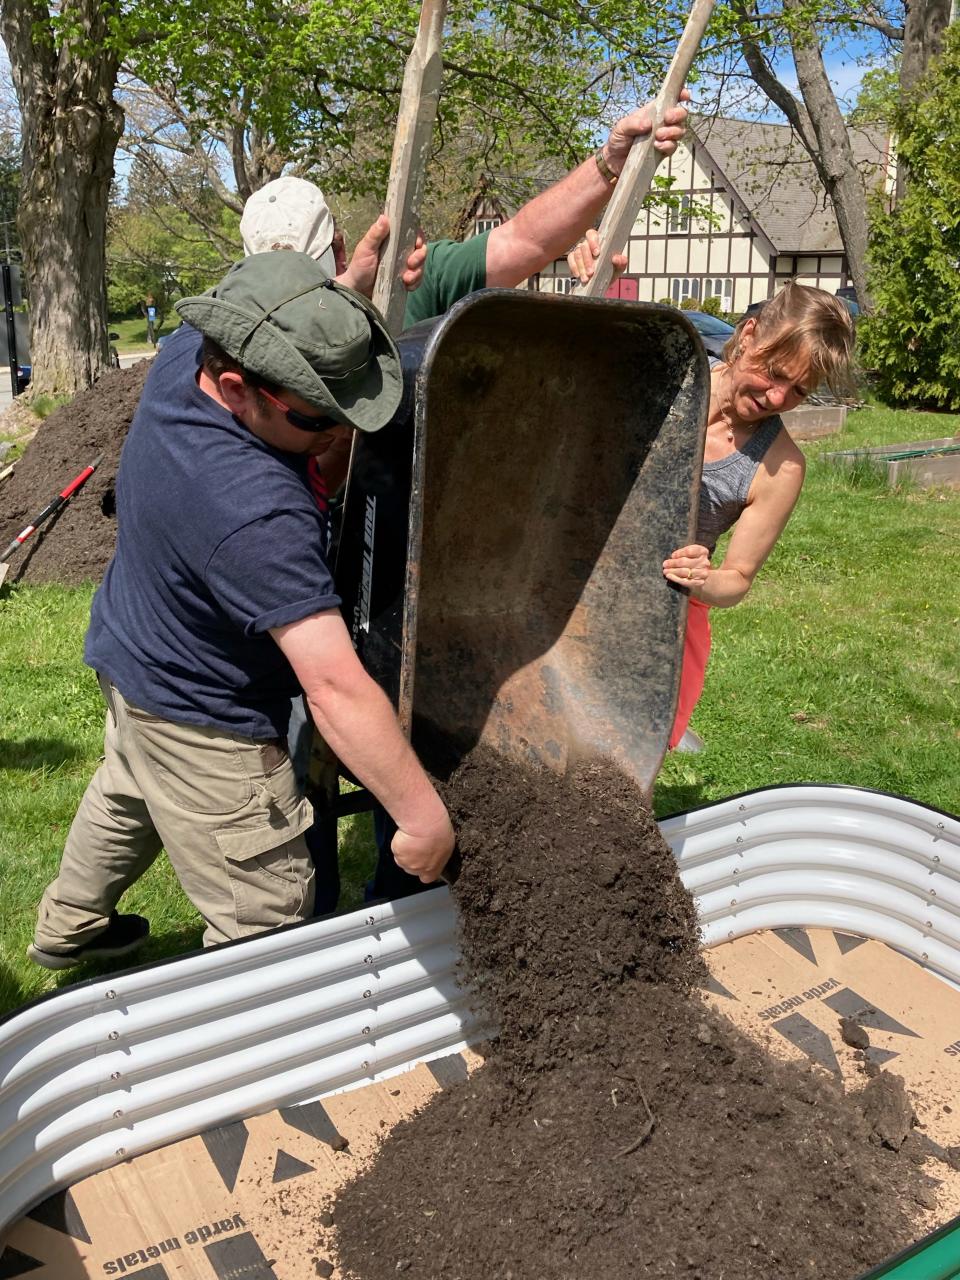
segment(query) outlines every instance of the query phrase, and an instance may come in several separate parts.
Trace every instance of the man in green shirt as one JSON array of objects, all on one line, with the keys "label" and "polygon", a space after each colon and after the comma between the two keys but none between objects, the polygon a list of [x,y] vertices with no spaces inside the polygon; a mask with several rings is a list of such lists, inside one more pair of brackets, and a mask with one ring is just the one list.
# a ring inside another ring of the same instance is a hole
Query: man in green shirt
[{"label": "man in green shirt", "polygon": [[[429,243],[421,283],[408,296],[404,327],[445,313],[456,301],[477,289],[488,287],[513,287],[567,253],[599,216],[611,195],[634,140],[649,133],[654,119],[650,105],[635,110],[614,124],[605,143],[594,154],[552,186],[529,201],[513,217],[493,229],[462,242],[442,240]],[[319,188],[301,179],[284,176],[260,189],[246,203],[240,228],[247,254],[285,247],[309,253],[347,285],[369,294],[374,283],[367,270],[357,262],[358,253],[347,267],[342,239]],[[687,111],[683,101],[665,114],[664,124],[657,130],[655,146],[664,156],[672,155],[684,133]],[[381,215],[363,241],[382,240],[386,234],[386,221]],[[410,285],[415,275],[409,263],[404,282]]]}]

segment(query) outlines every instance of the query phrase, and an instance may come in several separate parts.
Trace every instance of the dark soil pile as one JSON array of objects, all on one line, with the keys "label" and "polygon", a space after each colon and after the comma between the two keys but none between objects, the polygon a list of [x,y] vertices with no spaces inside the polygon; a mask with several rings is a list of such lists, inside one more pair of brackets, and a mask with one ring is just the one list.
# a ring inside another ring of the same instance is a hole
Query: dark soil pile
[{"label": "dark soil pile", "polygon": [[460,833],[465,865],[456,889],[471,980],[502,1031],[483,1068],[388,1134],[371,1169],[339,1194],[333,1210],[343,1271],[362,1280],[394,1280],[397,1274],[453,1280],[547,1280],[578,1276],[614,1280],[634,1275],[711,1280],[811,1276],[849,1280],[915,1238],[913,1223],[921,1175],[910,1161],[878,1145],[859,1109],[822,1075],[778,1063],[705,1006],[692,989],[704,979],[692,903],[679,882],[673,859],[633,785],[605,766],[567,779],[527,774],[475,752],[443,788]]},{"label": "dark soil pile", "polygon": [[113,553],[116,534],[114,486],[121,448],[141,394],[150,362],[145,360],[126,370],[110,370],[95,385],[58,410],[41,425],[10,478],[0,489],[0,540],[4,547],[86,466],[103,452],[103,461],[81,490],[12,555],[7,581],[50,582],[71,585],[100,580]]}]

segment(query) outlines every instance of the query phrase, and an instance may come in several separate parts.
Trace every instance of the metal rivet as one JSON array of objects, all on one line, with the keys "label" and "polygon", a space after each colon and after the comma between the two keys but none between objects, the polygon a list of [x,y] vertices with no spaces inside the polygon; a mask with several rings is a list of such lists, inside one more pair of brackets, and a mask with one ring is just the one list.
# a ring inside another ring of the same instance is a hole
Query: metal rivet
[{"label": "metal rivet", "polygon": [[117,1149],[115,1154],[119,1157],[123,1157],[126,1153],[125,1148],[122,1147]]},{"label": "metal rivet", "polygon": [[925,927],[928,929],[932,928],[932,921],[929,920],[925,922]]},{"label": "metal rivet", "polygon": [[114,1030],[109,1033],[107,1038],[112,1041],[119,1039],[120,1035],[119,1031]]},{"label": "metal rivet", "polygon": [[939,830],[943,830],[945,829],[945,825],[942,821],[937,824]]},{"label": "metal rivet", "polygon": [[368,989],[363,992],[363,999],[369,999],[372,994],[371,990]]},{"label": "metal rivet", "polygon": [[928,959],[928,953],[924,952],[921,957],[925,963]]},{"label": "metal rivet", "polygon": [[738,810],[742,812],[746,810],[746,805],[742,803],[738,806]]},{"label": "metal rivet", "polygon": [[370,1065],[368,1061],[363,1061],[361,1064],[361,1068],[365,1071],[369,1069],[369,1065]]},{"label": "metal rivet", "polygon": [[366,923],[369,925],[373,925],[376,921],[376,917],[370,914],[366,919]]},{"label": "metal rivet", "polygon": [[734,931],[730,930],[727,935],[728,938],[731,939],[734,937]]},{"label": "metal rivet", "polygon": [[121,1079],[121,1073],[118,1071],[114,1071],[109,1078],[113,1081],[117,1081]]},{"label": "metal rivet", "polygon": [[739,844],[743,842],[743,837],[738,835],[735,842]]},{"label": "metal rivet", "polygon": [[364,1026],[362,1030],[361,1034],[365,1036],[369,1036],[372,1029],[368,1026]]},{"label": "metal rivet", "polygon": [[371,953],[365,956],[363,961],[365,965],[372,965],[374,961],[374,957]]},{"label": "metal rivet", "polygon": [[122,1109],[118,1109],[113,1112],[113,1117],[118,1119],[122,1117],[123,1113]]},{"label": "metal rivet", "polygon": [[929,896],[932,898],[937,896],[937,891],[933,889],[932,889],[927,892],[929,892]]},{"label": "metal rivet", "polygon": [[730,903],[731,907],[735,907],[737,904],[737,900],[734,898],[735,899],[731,899]]},{"label": "metal rivet", "polygon": [[107,1000],[112,1000],[117,998],[116,991],[112,990],[108,990],[104,993]]},{"label": "metal rivet", "polygon": [[934,863],[938,864],[942,861],[939,855],[934,855],[932,859]]}]

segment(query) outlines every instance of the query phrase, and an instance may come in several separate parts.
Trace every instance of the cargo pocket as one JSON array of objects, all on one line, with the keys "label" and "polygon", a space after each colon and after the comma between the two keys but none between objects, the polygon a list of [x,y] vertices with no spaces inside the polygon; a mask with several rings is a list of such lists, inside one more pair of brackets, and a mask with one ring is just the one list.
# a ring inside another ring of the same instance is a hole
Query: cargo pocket
[{"label": "cargo pocket", "polygon": [[303,835],[313,822],[313,806],[305,799],[297,799],[293,808],[286,814],[262,792],[244,814],[214,833],[221,852],[233,895],[237,922],[242,931],[257,931],[309,918],[313,910],[314,868]]},{"label": "cargo pocket", "polygon": [[225,815],[240,812],[253,798],[255,793],[250,769],[245,765],[244,754],[251,750],[256,754],[257,744],[214,729],[172,722],[153,715],[128,703],[123,705],[142,758],[167,796],[185,812],[200,815]]}]

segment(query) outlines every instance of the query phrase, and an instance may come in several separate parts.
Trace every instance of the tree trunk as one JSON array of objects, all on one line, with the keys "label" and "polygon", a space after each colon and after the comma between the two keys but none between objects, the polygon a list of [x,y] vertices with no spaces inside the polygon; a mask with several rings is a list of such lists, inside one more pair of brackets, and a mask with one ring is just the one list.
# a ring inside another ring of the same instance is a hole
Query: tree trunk
[{"label": "tree trunk", "polygon": [[925,73],[931,59],[940,52],[943,34],[950,21],[951,7],[950,0],[907,0],[900,77],[901,98],[905,100]]},{"label": "tree trunk", "polygon": [[22,116],[23,164],[18,219],[31,314],[32,394],[71,395],[87,387],[107,368],[106,235],[107,210],[115,151],[123,129],[123,113],[113,97],[120,62],[107,48],[112,5],[94,0],[73,0],[60,11],[73,29],[65,39],[51,29],[48,6],[27,0],[2,0],[0,20]]},{"label": "tree trunk", "polygon": [[[868,216],[865,184],[855,162],[847,128],[833,92],[823,61],[815,28],[805,31],[791,30],[791,43],[798,82],[820,155],[815,160],[835,212],[850,272],[860,305],[866,311],[872,310],[867,281]],[[785,8],[797,16],[804,0],[785,0]]]},{"label": "tree trunk", "polygon": [[[901,105],[907,105],[914,89],[926,71],[931,59],[940,52],[943,33],[950,21],[952,0],[907,0],[899,84]],[[901,202],[906,192],[909,176],[906,165],[898,160],[896,183],[896,200]]]},{"label": "tree trunk", "polygon": [[[866,272],[868,229],[866,189],[855,163],[846,127],[824,67],[815,29],[790,30],[790,37],[799,87],[803,98],[802,105],[778,79],[761,51],[748,0],[738,0],[735,6],[742,51],[752,78],[776,106],[783,111],[810,157],[833,206],[850,273],[861,305],[866,311],[871,308]],[[803,20],[797,16],[803,0],[785,0],[785,11],[793,12],[796,26]]]}]

